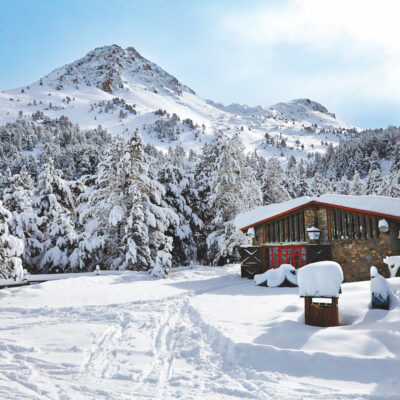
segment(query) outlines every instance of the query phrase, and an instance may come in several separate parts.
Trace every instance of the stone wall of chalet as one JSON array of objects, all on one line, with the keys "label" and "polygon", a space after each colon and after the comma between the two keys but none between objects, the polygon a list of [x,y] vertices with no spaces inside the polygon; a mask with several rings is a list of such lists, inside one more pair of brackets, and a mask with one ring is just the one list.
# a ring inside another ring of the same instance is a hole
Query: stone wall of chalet
[{"label": "stone wall of chalet", "polygon": [[375,265],[384,277],[389,277],[387,265],[383,263],[383,257],[392,255],[392,251],[389,238],[389,234],[385,233],[381,233],[379,238],[373,239],[342,240],[330,241],[332,258],[342,266],[345,281],[348,282],[366,280],[370,280],[370,267]]}]

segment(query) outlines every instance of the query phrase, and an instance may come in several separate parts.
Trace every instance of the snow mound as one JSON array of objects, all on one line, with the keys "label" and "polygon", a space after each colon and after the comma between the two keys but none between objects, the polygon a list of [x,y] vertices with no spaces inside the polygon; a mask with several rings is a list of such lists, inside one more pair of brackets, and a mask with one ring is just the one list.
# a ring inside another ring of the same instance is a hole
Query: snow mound
[{"label": "snow mound", "polygon": [[339,297],[340,286],[343,281],[343,272],[341,266],[337,263],[333,261],[322,261],[309,264],[299,269],[297,275],[299,290],[299,295],[302,297]]},{"label": "snow mound", "polygon": [[379,273],[376,267],[373,265],[370,269],[371,282],[370,280],[371,295],[385,302],[389,299],[389,308],[391,309],[395,308],[399,305],[399,301],[392,288],[386,279],[381,275]]},{"label": "snow mound", "polygon": [[285,279],[292,284],[297,286],[297,282],[296,269],[292,265],[288,264],[282,264],[279,268],[275,269],[271,269],[261,274],[254,275],[254,280],[257,285],[261,285],[266,283],[268,287],[277,287],[284,283]]}]

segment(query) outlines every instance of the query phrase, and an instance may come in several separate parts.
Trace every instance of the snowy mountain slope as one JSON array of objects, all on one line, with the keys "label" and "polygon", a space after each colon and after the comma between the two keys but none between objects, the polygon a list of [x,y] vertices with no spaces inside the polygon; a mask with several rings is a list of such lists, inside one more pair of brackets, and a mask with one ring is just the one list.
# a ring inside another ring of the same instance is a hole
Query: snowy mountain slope
[{"label": "snowy mountain slope", "polygon": [[[328,143],[337,143],[347,130],[355,129],[350,125],[340,122],[323,105],[307,99],[299,99],[269,107],[259,106],[231,105],[227,106],[202,99],[191,89],[153,63],[147,60],[131,47],[124,49],[116,45],[96,48],[79,60],[57,69],[27,87],[0,92],[0,124],[13,121],[17,118],[31,119],[31,114],[39,111],[52,118],[65,115],[83,128],[93,128],[100,124],[114,134],[127,135],[139,126],[146,141],[164,149],[171,145],[181,144],[185,149],[199,149],[205,141],[209,141],[214,132],[220,130],[229,133],[240,132],[247,150],[257,149],[265,156],[273,154],[283,157],[293,154],[297,157],[306,157],[308,151],[324,151]],[[265,139],[267,133],[274,143]],[[164,111],[155,114],[158,109]]]},{"label": "snowy mountain slope", "polygon": [[[252,281],[240,279],[238,265],[221,267],[176,268],[169,279],[154,280],[146,273],[134,273],[124,276],[82,277],[1,291],[0,315],[2,330],[0,349],[3,361],[0,367],[0,398],[9,398],[11,392],[16,398],[83,399],[213,399],[217,400],[250,399],[302,399],[306,400],[383,399],[397,399],[399,358],[399,314],[396,309],[389,311],[369,309],[369,282],[343,283],[339,304],[341,327],[319,328],[304,325],[303,300],[298,296],[297,288],[273,288],[257,287]],[[397,292],[400,288],[400,280],[395,278],[389,280]]]}]

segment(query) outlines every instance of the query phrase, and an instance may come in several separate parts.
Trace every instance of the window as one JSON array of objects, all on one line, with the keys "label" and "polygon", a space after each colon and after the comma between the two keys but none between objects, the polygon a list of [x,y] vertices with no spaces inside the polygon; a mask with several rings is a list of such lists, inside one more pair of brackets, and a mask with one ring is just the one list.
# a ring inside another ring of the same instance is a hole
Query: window
[{"label": "window", "polygon": [[295,242],[295,217],[293,214],[291,217],[291,241]]},{"label": "window", "polygon": [[343,214],[340,212],[338,212],[339,224],[339,235],[340,239],[344,239],[344,229],[343,218]]},{"label": "window", "polygon": [[338,223],[337,217],[337,213],[334,209],[333,214],[333,219],[332,217],[333,223],[333,237],[334,239],[338,239],[339,236]]},{"label": "window", "polygon": [[378,224],[379,218],[372,216],[368,216],[364,214],[355,214],[332,209],[328,210],[328,231],[330,240],[346,240],[369,239],[374,239],[379,238],[379,233]]},{"label": "window", "polygon": [[345,239],[350,239],[350,217],[348,213],[344,214],[345,226]]},{"label": "window", "polygon": [[301,239],[301,233],[300,218],[300,214],[297,214],[297,241],[300,241]]},{"label": "window", "polygon": [[371,218],[369,219],[370,227],[370,238],[372,239],[376,236],[375,233],[375,226],[374,222],[375,222],[373,218]]},{"label": "window", "polygon": [[356,219],[354,215],[352,213],[351,216],[351,238],[354,239],[356,238],[356,228],[355,223]]},{"label": "window", "polygon": [[369,239],[370,237],[370,235],[368,223],[368,219],[365,215],[363,219],[364,234],[365,239]]},{"label": "window", "polygon": [[363,234],[363,233],[362,217],[361,216],[357,216],[358,224],[358,238],[361,239]]}]

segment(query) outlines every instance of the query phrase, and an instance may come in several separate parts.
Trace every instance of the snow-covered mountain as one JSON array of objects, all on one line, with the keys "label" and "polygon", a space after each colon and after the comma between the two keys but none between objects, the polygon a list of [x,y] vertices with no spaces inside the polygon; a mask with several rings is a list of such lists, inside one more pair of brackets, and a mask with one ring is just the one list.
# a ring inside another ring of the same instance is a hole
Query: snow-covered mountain
[{"label": "snow-covered mountain", "polygon": [[259,106],[254,107],[236,104],[226,105],[201,98],[190,88],[152,62],[144,58],[132,47],[124,49],[115,44],[95,49],[79,60],[57,69],[30,85],[12,90],[0,92],[0,124],[23,118],[30,120],[35,112],[35,120],[39,122],[43,115],[53,118],[65,115],[74,123],[78,123],[82,128],[94,128],[100,124],[112,133],[127,136],[138,126],[146,141],[160,148],[181,144],[185,149],[199,149],[216,131],[221,130],[231,134],[236,131],[240,133],[247,150],[259,149],[260,154],[267,156],[273,154],[280,156],[284,159],[291,154],[301,158],[306,156],[309,151],[323,151],[329,143],[337,143],[346,132],[357,128],[340,121],[322,105],[309,99],[300,99],[279,103],[271,107]]}]

